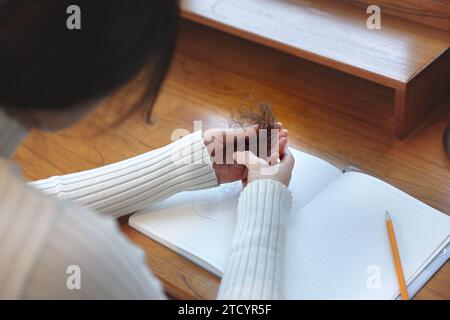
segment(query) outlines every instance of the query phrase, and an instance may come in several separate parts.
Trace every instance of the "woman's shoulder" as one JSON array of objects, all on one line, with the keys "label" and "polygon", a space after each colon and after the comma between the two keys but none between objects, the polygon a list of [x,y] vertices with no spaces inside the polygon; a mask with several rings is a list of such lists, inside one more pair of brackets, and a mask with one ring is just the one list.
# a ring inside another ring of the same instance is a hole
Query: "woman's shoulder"
[{"label": "woman's shoulder", "polygon": [[[144,252],[135,246],[121,233],[115,220],[101,216],[94,212],[75,203],[53,198],[36,190],[25,182],[18,171],[14,169],[14,164],[0,158],[0,240],[0,299],[33,298],[164,298],[163,291],[158,281],[146,267]],[[89,281],[84,281],[83,290],[70,290],[66,289],[67,269],[74,263],[89,276]]]},{"label": "woman's shoulder", "polygon": [[[57,206],[57,202],[53,199],[48,197],[30,186],[25,182],[21,175],[20,168],[10,161],[2,158],[0,158],[0,212],[3,214],[12,214],[16,211],[15,216],[19,212],[36,212],[36,210],[43,211],[41,207],[46,206],[46,212]],[[39,216],[39,218],[44,218],[43,216]],[[0,220],[0,223],[6,221]]]},{"label": "woman's shoulder", "polygon": [[12,163],[4,159],[0,159],[0,236],[1,240],[0,245],[0,298],[13,298],[18,296],[26,277],[32,268],[38,254],[44,244],[58,213],[56,201],[50,199],[28,186]]}]

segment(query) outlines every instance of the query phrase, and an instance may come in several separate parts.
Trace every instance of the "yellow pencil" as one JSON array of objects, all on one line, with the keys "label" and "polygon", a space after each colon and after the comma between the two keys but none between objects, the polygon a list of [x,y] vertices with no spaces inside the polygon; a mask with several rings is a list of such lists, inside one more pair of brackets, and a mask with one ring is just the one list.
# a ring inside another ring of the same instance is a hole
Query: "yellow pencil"
[{"label": "yellow pencil", "polygon": [[388,232],[391,249],[394,261],[397,277],[400,289],[401,295],[403,300],[408,300],[409,298],[407,290],[406,282],[405,282],[403,270],[401,262],[394,229],[393,224],[391,220],[388,212],[386,210],[386,225]]}]

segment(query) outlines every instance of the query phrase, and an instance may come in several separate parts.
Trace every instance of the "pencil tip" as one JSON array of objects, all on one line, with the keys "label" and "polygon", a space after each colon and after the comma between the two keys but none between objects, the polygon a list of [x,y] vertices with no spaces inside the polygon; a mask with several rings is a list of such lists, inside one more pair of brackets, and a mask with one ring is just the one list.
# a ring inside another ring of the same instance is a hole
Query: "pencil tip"
[{"label": "pencil tip", "polygon": [[388,211],[386,211],[386,220],[390,220],[390,216]]}]

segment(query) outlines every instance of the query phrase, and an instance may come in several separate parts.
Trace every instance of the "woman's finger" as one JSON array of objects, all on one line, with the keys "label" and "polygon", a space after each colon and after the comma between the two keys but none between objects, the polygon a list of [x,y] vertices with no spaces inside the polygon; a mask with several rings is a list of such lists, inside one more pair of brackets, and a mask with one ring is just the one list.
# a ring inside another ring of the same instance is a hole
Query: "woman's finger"
[{"label": "woman's finger", "polygon": [[281,138],[280,137],[279,146],[279,153],[280,159],[284,156],[285,152],[285,150],[287,147],[288,139],[285,137]]},{"label": "woman's finger", "polygon": [[233,154],[233,158],[236,162],[238,164],[244,165],[248,168],[252,167],[253,166],[258,166],[267,165],[267,162],[262,159],[257,157],[253,152],[249,151],[238,151],[234,153]]},{"label": "woman's finger", "polygon": [[278,164],[278,162],[280,155],[278,152],[276,152],[272,154],[271,155],[269,158],[269,164],[272,166]]},{"label": "woman's finger", "polygon": [[288,137],[288,133],[289,133],[287,129],[281,129],[279,133],[279,136],[282,137]]},{"label": "woman's finger", "polygon": [[295,159],[287,146],[286,146],[284,154],[280,159],[280,165],[283,166],[288,166],[292,169],[295,163]]},{"label": "woman's finger", "polygon": [[276,122],[273,127],[276,129],[279,129],[280,130],[284,128],[283,124],[280,122]]}]

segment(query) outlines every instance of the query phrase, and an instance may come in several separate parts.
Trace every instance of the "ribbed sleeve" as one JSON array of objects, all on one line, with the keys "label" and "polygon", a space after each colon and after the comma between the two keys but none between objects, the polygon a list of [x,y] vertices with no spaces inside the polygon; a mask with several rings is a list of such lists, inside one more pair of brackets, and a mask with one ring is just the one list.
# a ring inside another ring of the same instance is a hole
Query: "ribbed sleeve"
[{"label": "ribbed sleeve", "polygon": [[[31,299],[164,299],[165,295],[161,284],[148,268],[144,252],[131,243],[119,230],[116,221],[99,216],[89,210],[67,203],[61,203],[58,214],[58,218],[52,223],[52,232],[48,234],[47,239],[41,250],[22,289],[20,298]],[[66,272],[70,266],[76,266],[79,270],[79,288],[71,288],[66,284],[72,274]]]},{"label": "ribbed sleeve", "polygon": [[283,267],[285,240],[285,222],[291,208],[291,194],[287,187],[280,183],[270,180],[256,180],[248,185],[241,194],[239,199],[237,224],[227,263],[217,299],[283,299]]},{"label": "ribbed sleeve", "polygon": [[116,217],[133,212],[144,207],[150,203],[164,199],[180,191],[194,190],[216,186],[218,182],[211,163],[210,157],[204,144],[201,131],[197,131],[166,146],[120,162],[94,169],[61,176],[56,176],[43,180],[30,183],[33,187],[53,196],[60,198],[72,200],[84,206],[92,209],[104,215]]}]

